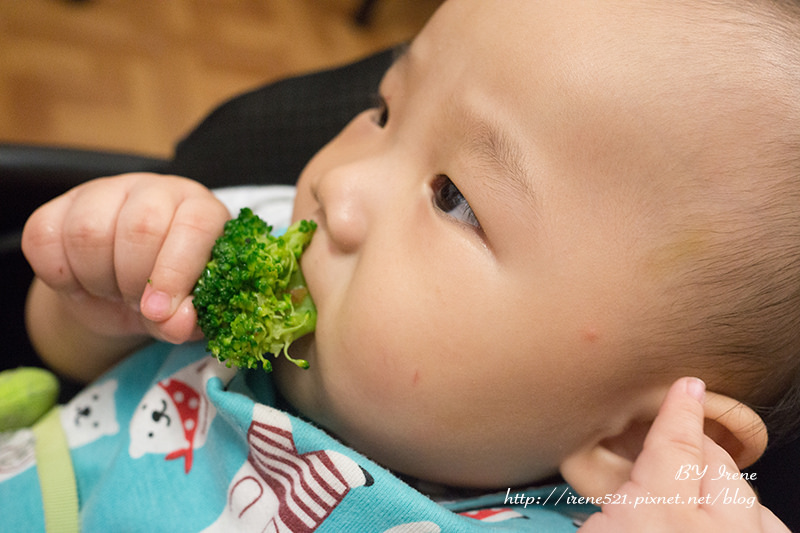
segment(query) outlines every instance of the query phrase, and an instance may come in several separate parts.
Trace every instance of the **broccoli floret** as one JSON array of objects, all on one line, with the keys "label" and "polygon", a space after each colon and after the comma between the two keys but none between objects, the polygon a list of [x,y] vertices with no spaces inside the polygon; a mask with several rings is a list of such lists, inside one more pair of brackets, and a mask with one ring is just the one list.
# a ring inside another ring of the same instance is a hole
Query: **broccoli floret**
[{"label": "broccoli floret", "polygon": [[226,222],[223,235],[215,242],[210,260],[194,289],[194,306],[197,312],[199,325],[207,340],[207,350],[229,366],[234,365],[240,368],[257,368],[261,363],[265,371],[270,372],[273,366],[265,354],[282,354],[302,368],[308,368],[306,360],[292,358],[287,354],[292,341],[315,330],[317,313],[298,263],[299,258],[310,241],[316,227],[313,221],[297,221],[280,237],[271,236],[272,227],[268,225],[248,208],[243,208],[236,219]]}]

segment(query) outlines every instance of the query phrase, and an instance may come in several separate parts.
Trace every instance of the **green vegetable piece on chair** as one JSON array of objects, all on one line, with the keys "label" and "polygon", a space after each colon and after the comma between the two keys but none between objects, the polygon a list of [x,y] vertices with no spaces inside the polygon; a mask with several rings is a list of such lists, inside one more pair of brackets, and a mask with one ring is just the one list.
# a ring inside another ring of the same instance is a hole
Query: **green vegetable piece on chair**
[{"label": "green vegetable piece on chair", "polygon": [[236,219],[226,222],[223,235],[215,242],[210,260],[194,289],[194,306],[197,312],[199,325],[207,340],[207,350],[229,366],[233,365],[240,368],[257,368],[261,365],[267,373],[273,368],[267,354],[282,355],[302,368],[308,368],[306,360],[291,358],[288,353],[291,342],[315,329],[317,313],[299,266],[299,258],[309,243],[317,226],[314,222],[304,220],[294,223],[281,237],[271,235],[272,228],[247,208],[243,208]]}]

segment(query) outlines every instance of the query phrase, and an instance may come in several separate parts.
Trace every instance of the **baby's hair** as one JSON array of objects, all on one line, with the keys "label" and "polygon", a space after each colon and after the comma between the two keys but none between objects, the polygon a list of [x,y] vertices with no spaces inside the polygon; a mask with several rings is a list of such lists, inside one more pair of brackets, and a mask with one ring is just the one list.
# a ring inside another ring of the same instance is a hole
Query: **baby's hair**
[{"label": "baby's hair", "polygon": [[[741,296],[741,309],[734,309],[733,314],[741,314],[741,319],[731,318],[731,325],[739,323],[741,330],[739,337],[761,339],[749,346],[743,341],[743,346],[761,372],[755,371],[753,378],[754,397],[768,399],[764,404],[757,398],[751,406],[764,418],[773,444],[797,437],[800,430],[800,3],[796,0],[751,0],[741,3],[741,8],[762,22],[756,29],[763,38],[776,44],[783,53],[771,58],[765,58],[765,68],[772,69],[775,78],[786,93],[779,110],[786,121],[782,137],[767,140],[763,146],[764,166],[753,165],[754,183],[766,183],[756,213],[757,223],[742,244],[743,249],[737,257],[733,249],[729,253],[733,264],[742,262],[743,272],[739,278],[737,291]],[[726,323],[726,316],[717,316],[716,321],[722,325]],[[772,179],[758,180],[759,175],[776,176]]]},{"label": "baby's hair", "polygon": [[[684,323],[688,317],[694,321],[672,344],[688,357],[704,356],[708,373],[719,381],[712,387],[745,401],[763,417],[773,443],[792,436],[800,429],[800,208],[800,171],[796,170],[794,175],[764,191],[754,192],[752,197],[761,197],[748,216],[736,221],[730,219],[720,221],[706,254],[681,276],[683,286],[678,289],[688,296],[687,302],[672,309]],[[757,223],[745,226],[746,221]]]},{"label": "baby's hair", "polygon": [[675,302],[660,330],[659,340],[666,343],[667,353],[685,353],[686,369],[699,368],[711,376],[709,386],[743,401],[760,413],[767,426],[772,444],[799,436],[800,428],[800,3],[796,0],[708,0],[702,3],[712,17],[719,16],[720,30],[749,38],[734,45],[757,50],[758,64],[753,83],[762,86],[768,97],[745,154],[735,154],[723,169],[704,169],[724,177],[737,176],[719,198],[720,189],[698,190],[701,203],[712,208],[696,226],[691,218],[672,229],[673,242],[688,243],[692,251],[702,250],[680,272],[670,290],[684,298]]}]

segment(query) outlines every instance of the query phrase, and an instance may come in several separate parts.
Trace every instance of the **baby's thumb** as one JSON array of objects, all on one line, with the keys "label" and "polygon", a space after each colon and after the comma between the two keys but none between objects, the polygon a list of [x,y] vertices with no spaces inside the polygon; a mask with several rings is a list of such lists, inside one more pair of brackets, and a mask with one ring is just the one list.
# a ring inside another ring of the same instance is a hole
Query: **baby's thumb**
[{"label": "baby's thumb", "polygon": [[168,318],[160,322],[147,322],[146,326],[150,334],[154,337],[161,340],[175,344],[180,344],[189,341],[202,339],[202,334],[197,326],[197,315],[192,303],[192,297],[188,296],[178,304],[175,312]]},{"label": "baby's thumb", "polygon": [[688,454],[687,459],[697,459],[703,449],[703,432],[705,385],[703,381],[697,378],[686,377],[678,380],[670,387],[646,440],[644,445],[673,448]]}]

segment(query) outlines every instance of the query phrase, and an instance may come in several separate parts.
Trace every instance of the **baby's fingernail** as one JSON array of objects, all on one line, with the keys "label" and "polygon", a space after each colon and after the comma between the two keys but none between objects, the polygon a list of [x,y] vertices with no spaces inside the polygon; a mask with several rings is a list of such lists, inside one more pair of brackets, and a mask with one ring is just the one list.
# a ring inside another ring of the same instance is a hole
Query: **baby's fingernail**
[{"label": "baby's fingernail", "polygon": [[692,397],[702,404],[704,401],[706,386],[702,380],[698,378],[688,378],[686,384],[686,392]]},{"label": "baby's fingernail", "polygon": [[144,316],[150,320],[159,321],[169,318],[171,309],[172,299],[169,294],[162,291],[152,290],[149,285],[142,300],[141,311]]}]

